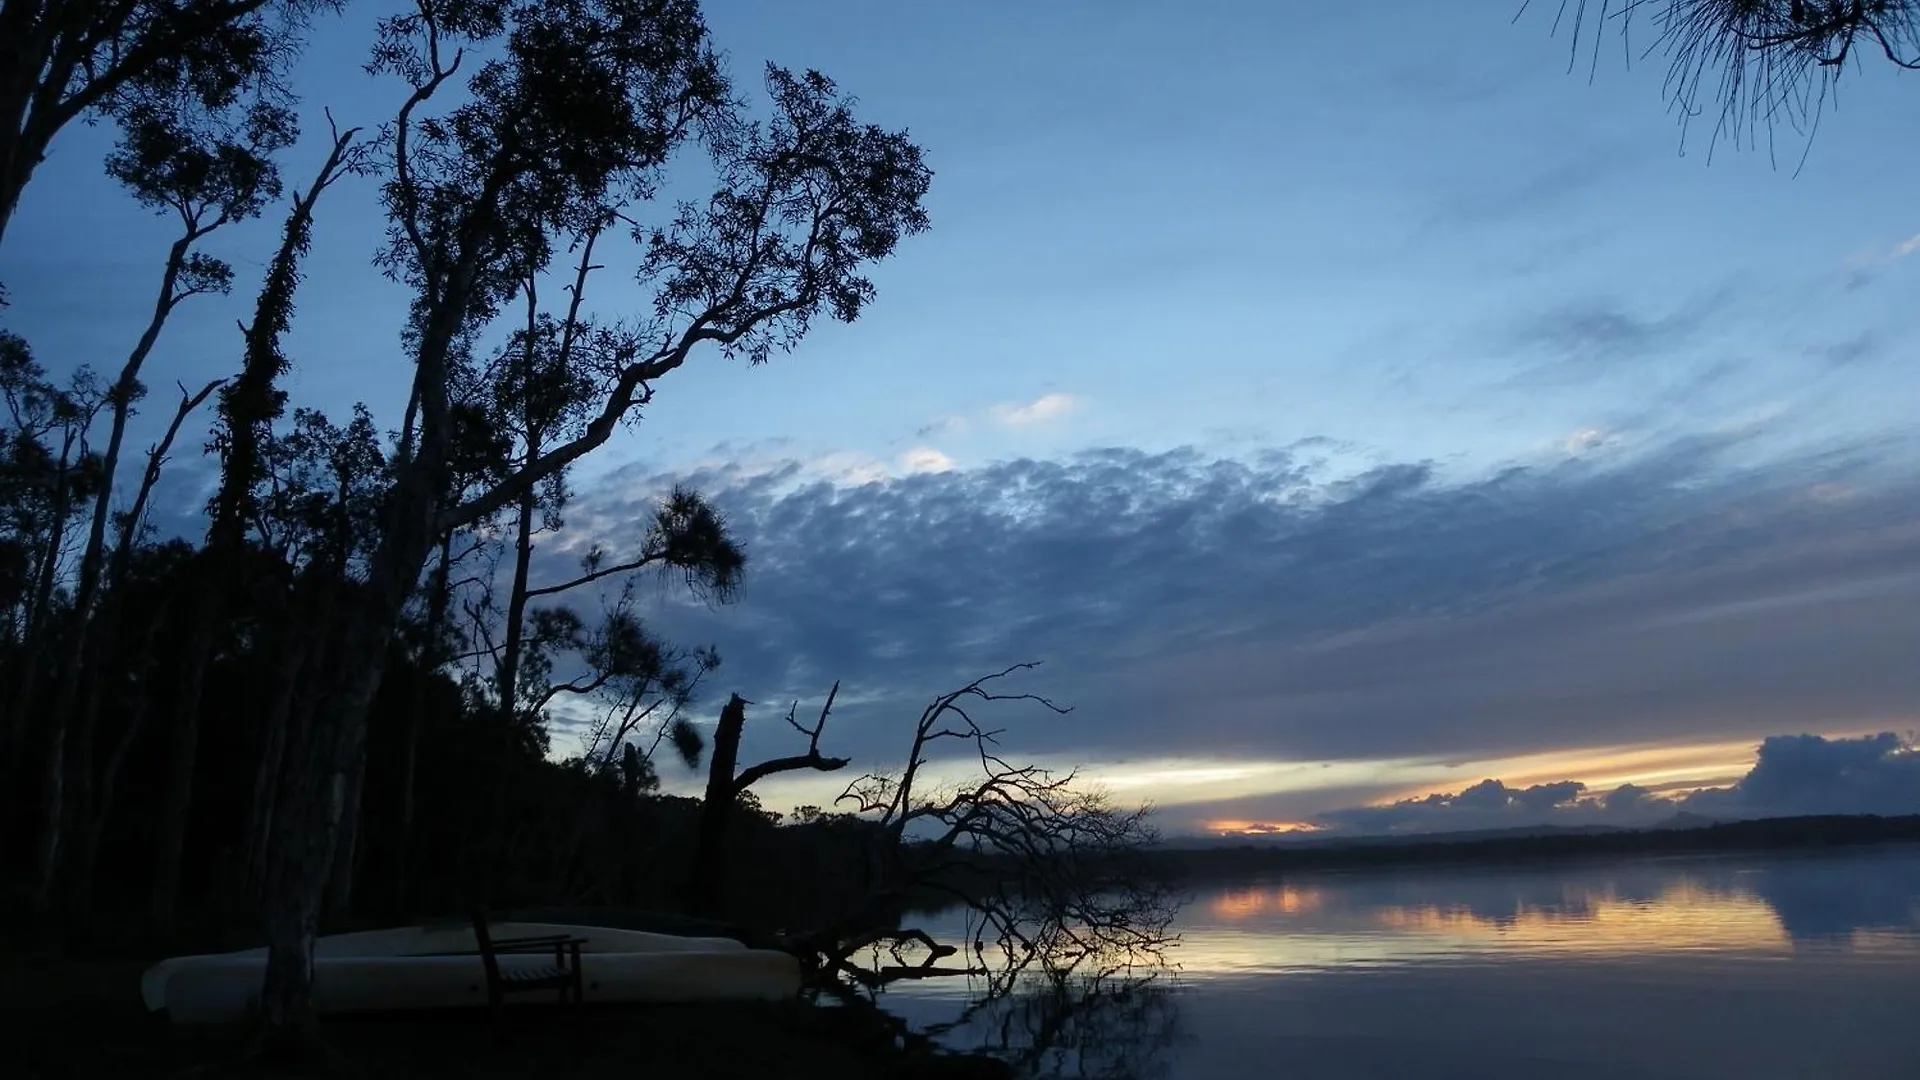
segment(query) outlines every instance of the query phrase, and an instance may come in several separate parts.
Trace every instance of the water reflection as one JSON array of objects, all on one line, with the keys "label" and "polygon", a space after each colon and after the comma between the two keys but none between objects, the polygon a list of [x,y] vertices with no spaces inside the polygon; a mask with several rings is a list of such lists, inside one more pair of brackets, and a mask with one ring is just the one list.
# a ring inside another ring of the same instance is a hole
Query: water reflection
[{"label": "water reflection", "polygon": [[1870,853],[1817,859],[1663,860],[1570,867],[1333,874],[1200,888],[1183,922],[1178,958],[1184,976],[1198,977],[1432,961],[1437,958],[1623,958],[1713,952],[1786,955],[1805,948],[1915,952],[1920,919],[1920,859]]},{"label": "water reflection", "polygon": [[962,1011],[956,1019],[927,1025],[927,1032],[948,1044],[983,1050],[1011,1064],[1019,1077],[1149,1080],[1169,1075],[1182,1032],[1178,1003],[1170,983],[1158,975],[1128,977],[1073,977],[1031,980],[1012,993],[979,1001]]},{"label": "water reflection", "polygon": [[[1175,970],[1143,983],[1117,979],[1027,981],[995,1000],[978,1000],[982,982],[917,985],[884,995],[886,1008],[950,1045],[985,1048],[1014,1063],[1021,1077],[1082,1076],[1204,1078],[1275,1074],[1323,1077],[1480,1077],[1497,1072],[1565,1077],[1913,1077],[1920,1054],[1920,919],[1920,848],[1801,857],[1730,857],[1557,864],[1522,868],[1374,871],[1198,885],[1176,924]],[[951,933],[964,936],[965,921],[954,913]]]}]

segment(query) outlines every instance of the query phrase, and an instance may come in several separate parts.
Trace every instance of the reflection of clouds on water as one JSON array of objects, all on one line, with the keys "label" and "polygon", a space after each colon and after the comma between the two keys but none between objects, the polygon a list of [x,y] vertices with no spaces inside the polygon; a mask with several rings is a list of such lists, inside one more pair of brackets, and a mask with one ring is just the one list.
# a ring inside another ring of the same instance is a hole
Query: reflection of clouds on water
[{"label": "reflection of clouds on water", "polygon": [[1130,993],[1124,980],[1093,996],[1034,982],[990,1004],[970,1003],[962,986],[915,985],[886,993],[884,1005],[920,1030],[942,1029],[949,1045],[989,1048],[1025,1077],[1221,1078],[1250,1076],[1481,1077],[1498,1073],[1568,1077],[1912,1077],[1920,1049],[1911,1018],[1920,1007],[1920,848],[1805,855],[1646,859],[1549,865],[1330,873],[1198,887],[1176,926],[1183,938],[1169,956],[1180,969]]},{"label": "reflection of clouds on water", "polygon": [[1848,938],[1860,933],[1893,929],[1912,931],[1920,922],[1920,861],[1910,859],[1874,861],[1870,857],[1849,863],[1804,865],[1801,860],[1782,860],[1758,866],[1742,882],[1773,909],[1787,933],[1796,941],[1819,941]]},{"label": "reflection of clouds on water", "polygon": [[1186,919],[1179,960],[1194,975],[1330,968],[1357,964],[1412,963],[1440,956],[1524,955],[1607,958],[1715,951],[1781,954],[1805,946],[1920,950],[1912,935],[1920,926],[1920,861],[1911,854],[1862,853],[1794,858],[1651,860],[1512,870],[1496,868],[1306,875],[1286,881],[1224,886],[1200,891]]}]

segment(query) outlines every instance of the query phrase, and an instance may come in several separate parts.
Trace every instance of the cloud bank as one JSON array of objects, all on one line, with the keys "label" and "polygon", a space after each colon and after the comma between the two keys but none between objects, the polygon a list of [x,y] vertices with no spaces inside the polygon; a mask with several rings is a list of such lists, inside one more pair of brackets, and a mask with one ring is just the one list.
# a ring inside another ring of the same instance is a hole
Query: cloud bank
[{"label": "cloud bank", "polygon": [[[618,535],[672,482],[693,483],[729,515],[752,559],[741,603],[720,610],[665,598],[655,622],[672,639],[718,645],[726,659],[717,687],[767,704],[815,698],[841,680],[836,749],[868,761],[897,752],[901,730],[930,696],[1018,660],[1046,661],[1026,686],[1079,706],[1071,717],[1014,727],[1008,749],[1057,760],[1138,763],[1180,759],[1335,762],[1443,756],[1463,762],[1560,749],[1899,727],[1920,690],[1908,643],[1920,638],[1920,506],[1903,446],[1877,444],[1751,467],[1753,428],[1737,432],[1535,462],[1456,481],[1422,461],[1333,476],[1307,451],[1265,450],[1238,457],[1122,449],[885,475],[827,477],[799,462],[748,469],[723,464],[667,476],[626,469],[582,492],[570,514],[569,544]],[[1286,820],[1407,790],[1385,777],[1373,785],[1234,806],[1232,817]],[[572,557],[559,543],[539,557]]]},{"label": "cloud bank", "polygon": [[1682,813],[1721,820],[1824,814],[1920,814],[1920,751],[1910,742],[1891,732],[1850,739],[1832,739],[1810,734],[1772,736],[1760,744],[1754,767],[1735,784],[1664,796],[1630,783],[1599,793],[1571,780],[1515,788],[1490,778],[1459,791],[1333,811],[1320,816],[1316,823],[1331,830],[1361,834],[1448,832],[1546,825],[1643,827],[1669,820]]}]

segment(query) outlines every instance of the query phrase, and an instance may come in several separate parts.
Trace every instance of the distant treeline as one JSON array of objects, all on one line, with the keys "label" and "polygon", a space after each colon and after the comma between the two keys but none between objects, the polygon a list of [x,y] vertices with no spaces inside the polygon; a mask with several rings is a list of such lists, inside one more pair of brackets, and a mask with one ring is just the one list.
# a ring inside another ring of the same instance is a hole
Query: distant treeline
[{"label": "distant treeline", "polygon": [[1752,820],[1699,827],[1595,832],[1557,832],[1469,838],[1440,836],[1342,844],[1291,845],[1278,843],[1158,850],[1150,855],[1153,867],[1163,875],[1186,878],[1280,873],[1294,871],[1436,864],[1522,862],[1575,857],[1804,849],[1920,840],[1920,816],[1811,816]]}]

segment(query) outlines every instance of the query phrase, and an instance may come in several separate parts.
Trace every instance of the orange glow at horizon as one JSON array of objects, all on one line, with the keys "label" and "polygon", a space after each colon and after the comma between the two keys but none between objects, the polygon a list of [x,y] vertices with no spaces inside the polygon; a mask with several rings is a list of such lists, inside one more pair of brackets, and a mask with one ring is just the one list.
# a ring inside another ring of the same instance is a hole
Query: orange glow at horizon
[{"label": "orange glow at horizon", "polygon": [[1322,831],[1322,826],[1303,821],[1279,822],[1239,820],[1208,821],[1204,827],[1206,832],[1222,836],[1244,836],[1251,837],[1287,835]]}]

